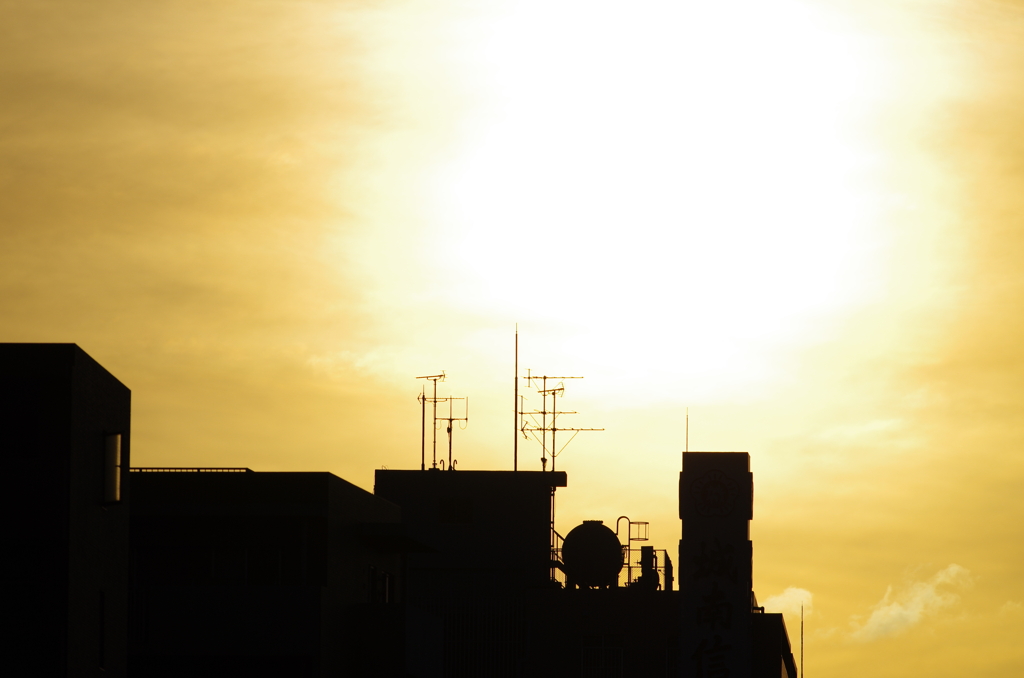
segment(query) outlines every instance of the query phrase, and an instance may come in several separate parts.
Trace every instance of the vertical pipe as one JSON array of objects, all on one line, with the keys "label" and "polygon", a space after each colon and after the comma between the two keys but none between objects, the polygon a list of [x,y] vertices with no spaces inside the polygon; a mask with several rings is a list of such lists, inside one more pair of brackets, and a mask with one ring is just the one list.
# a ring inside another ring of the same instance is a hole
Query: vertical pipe
[{"label": "vertical pipe", "polygon": [[[554,549],[556,545],[555,528],[555,495],[556,489],[553,483],[550,490],[551,494],[550,525],[549,529],[550,537],[549,536],[551,556],[550,559],[554,562]],[[553,565],[550,570],[550,577],[553,582],[555,579],[555,569]]]},{"label": "vertical pipe", "polygon": [[631,534],[632,521],[627,526],[627,547],[626,551],[627,569],[627,588],[632,582],[632,569],[631,546],[632,539]]}]

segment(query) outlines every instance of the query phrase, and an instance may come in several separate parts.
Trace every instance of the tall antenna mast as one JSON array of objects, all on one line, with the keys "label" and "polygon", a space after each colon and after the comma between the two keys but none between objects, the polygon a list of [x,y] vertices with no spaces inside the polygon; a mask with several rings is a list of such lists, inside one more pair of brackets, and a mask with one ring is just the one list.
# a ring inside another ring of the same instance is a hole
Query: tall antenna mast
[{"label": "tall antenna mast", "polygon": [[421,404],[421,471],[425,469],[425,407],[426,403],[425,388],[425,383],[421,389],[421,393],[418,399]]},{"label": "tall antenna mast", "polygon": [[425,396],[425,392],[418,397],[422,405],[422,411],[423,423],[421,437],[421,470],[425,470],[425,405],[427,401],[432,402],[433,406],[433,457],[432,468],[436,468],[437,464],[436,453],[436,439],[437,403],[446,399],[437,399],[437,382],[445,380],[445,374],[443,370],[441,374],[417,377],[417,379],[423,379],[433,381],[433,395],[430,399]]},{"label": "tall antenna mast", "polygon": [[804,674],[804,606],[801,604],[801,616],[800,639],[800,669],[799,674],[800,678],[803,678]]},{"label": "tall antenna mast", "polygon": [[515,342],[514,365],[515,371],[514,382],[514,456],[513,471],[517,471],[518,457],[519,418],[519,405],[518,386],[519,382],[518,367],[518,323],[516,323],[515,330]]},{"label": "tall antenna mast", "polygon": [[[688,407],[686,407],[685,420],[685,443],[684,452],[688,452],[689,424],[689,418]],[[681,462],[681,470],[684,470],[684,466],[685,462]],[[685,459],[685,455],[681,458]]]}]

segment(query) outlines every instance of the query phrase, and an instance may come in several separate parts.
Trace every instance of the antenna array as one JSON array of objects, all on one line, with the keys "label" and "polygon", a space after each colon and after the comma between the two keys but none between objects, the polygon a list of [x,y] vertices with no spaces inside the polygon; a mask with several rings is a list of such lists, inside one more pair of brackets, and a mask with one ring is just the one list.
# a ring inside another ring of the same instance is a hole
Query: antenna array
[{"label": "antenna array", "polygon": [[[533,437],[541,446],[542,453],[541,458],[542,472],[547,470],[547,459],[551,458],[551,471],[555,472],[555,462],[558,456],[580,431],[601,431],[605,429],[593,428],[559,427],[557,423],[557,416],[563,414],[576,414],[576,411],[559,411],[557,404],[558,398],[564,396],[564,380],[583,378],[575,376],[553,376],[549,375],[533,376],[529,369],[527,377],[518,377],[518,333],[517,331],[516,381],[517,391],[520,378],[524,379],[527,385],[536,388],[542,399],[542,409],[526,411],[523,407],[523,399],[518,400],[516,409],[517,425],[517,442],[519,433],[525,438]],[[553,483],[550,489],[551,496],[550,507],[550,548],[555,554],[556,542],[560,537],[555,530],[555,496],[556,488]],[[559,447],[557,437],[559,431],[572,433],[569,439]],[[557,381],[557,385],[549,387],[548,381]],[[550,575],[553,582],[555,577],[555,572],[553,567]],[[547,439],[550,432],[550,447]],[[517,447],[515,464],[517,468]],[[549,410],[548,397],[551,401]]]},{"label": "antenna array", "polygon": [[[553,376],[547,375],[533,376],[528,369],[528,376],[520,378],[526,380],[527,385],[535,388],[542,398],[542,408],[538,410],[523,410],[521,400],[516,414],[520,417],[518,429],[525,439],[532,437],[541,445],[542,453],[541,459],[542,471],[546,470],[548,458],[551,458],[551,471],[555,471],[555,459],[581,431],[603,431],[603,428],[558,427],[557,416],[563,414],[576,414],[576,411],[561,411],[557,409],[557,399],[565,394],[563,380],[584,378],[575,376]],[[556,435],[560,431],[573,433],[568,440],[559,448]],[[548,380],[559,382],[556,386],[548,387]],[[550,411],[548,407],[549,396],[551,400]],[[548,443],[548,433],[550,433],[550,447]],[[525,415],[529,420],[521,419]]]},{"label": "antenna array", "polygon": [[[432,462],[431,469],[435,471],[438,467],[437,450],[437,437],[438,421],[447,421],[448,451],[448,457],[447,470],[453,470],[456,462],[452,457],[452,439],[454,422],[468,422],[468,397],[437,397],[437,381],[444,381],[446,376],[442,370],[441,374],[416,377],[418,379],[429,380],[433,383],[431,396],[426,395],[425,383],[417,399],[421,404],[421,470],[426,470],[425,459],[425,434],[426,406],[428,402],[432,404]],[[464,413],[462,417],[453,417],[453,402],[457,400],[464,400]],[[437,404],[447,402],[449,405],[449,412],[447,417],[438,417],[437,410]],[[442,468],[446,468],[443,457],[440,462]],[[460,423],[460,428],[465,429],[464,425]]]}]

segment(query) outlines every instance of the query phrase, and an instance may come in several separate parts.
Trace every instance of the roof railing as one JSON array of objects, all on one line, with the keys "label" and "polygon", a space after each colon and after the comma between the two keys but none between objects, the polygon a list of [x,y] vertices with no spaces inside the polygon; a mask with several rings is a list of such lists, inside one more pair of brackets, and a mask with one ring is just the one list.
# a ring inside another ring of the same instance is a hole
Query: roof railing
[{"label": "roof railing", "polygon": [[253,473],[251,469],[244,467],[130,467],[130,472],[135,473]]}]

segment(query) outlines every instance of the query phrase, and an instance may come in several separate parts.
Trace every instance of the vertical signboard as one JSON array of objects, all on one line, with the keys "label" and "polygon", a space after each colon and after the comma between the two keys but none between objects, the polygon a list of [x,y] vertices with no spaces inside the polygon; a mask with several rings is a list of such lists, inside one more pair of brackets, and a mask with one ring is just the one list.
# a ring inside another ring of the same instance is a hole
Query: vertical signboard
[{"label": "vertical signboard", "polygon": [[681,475],[679,503],[682,532],[679,555],[678,578],[682,598],[681,643],[681,675],[690,678],[748,678],[751,674],[751,634],[752,548],[749,536],[749,521],[752,517],[753,486],[748,453],[724,452],[685,452]]}]

